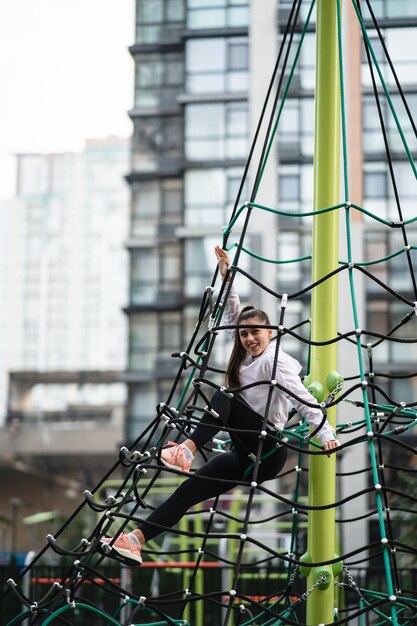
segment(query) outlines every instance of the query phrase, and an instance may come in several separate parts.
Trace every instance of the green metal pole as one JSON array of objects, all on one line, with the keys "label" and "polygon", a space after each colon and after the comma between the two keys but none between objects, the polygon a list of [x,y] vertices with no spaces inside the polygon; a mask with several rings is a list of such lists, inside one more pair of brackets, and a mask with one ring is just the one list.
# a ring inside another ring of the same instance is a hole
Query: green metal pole
[{"label": "green metal pole", "polygon": [[[315,127],[314,168],[314,209],[318,210],[339,203],[340,154],[340,100],[336,0],[317,0],[316,50]],[[313,283],[338,267],[338,251],[339,223],[337,210],[313,217],[313,258],[312,277]],[[311,315],[312,323],[311,337],[313,341],[325,341],[337,336],[338,306],[338,286],[337,277],[323,283],[313,290]],[[307,623],[312,626],[334,622],[334,586],[333,569],[331,565],[312,569],[307,579],[307,589],[316,583],[321,574],[326,575],[326,581],[310,595],[307,605]],[[335,537],[335,512],[332,508],[321,511],[310,511],[308,526],[308,553],[313,563],[334,559]],[[309,503],[315,507],[335,502],[336,470],[335,455],[330,456],[311,456],[309,472]],[[326,346],[312,346],[310,380],[321,382],[327,396],[326,377],[329,372],[337,369],[337,343]],[[334,426],[336,421],[335,409],[328,411],[329,422]]]}]

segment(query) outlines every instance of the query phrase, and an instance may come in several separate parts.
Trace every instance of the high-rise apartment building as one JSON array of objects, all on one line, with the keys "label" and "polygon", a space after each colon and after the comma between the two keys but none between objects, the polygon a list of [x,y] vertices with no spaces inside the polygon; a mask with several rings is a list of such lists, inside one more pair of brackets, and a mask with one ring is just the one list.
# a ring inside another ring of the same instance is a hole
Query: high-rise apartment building
[{"label": "high-rise apartment building", "polygon": [[[18,154],[17,159],[17,190],[15,206],[4,203],[2,214],[10,249],[2,264],[5,277],[12,276],[13,281],[6,291],[13,296],[13,309],[8,304],[3,310],[10,312],[3,328],[9,346],[6,372],[34,372],[47,374],[67,372],[116,371],[122,372],[125,368],[127,339],[127,325],[123,310],[127,300],[127,256],[125,245],[128,229],[128,188],[124,180],[129,166],[129,140],[124,138],[110,137],[102,140],[88,140],[84,151],[77,153],[39,154]],[[30,409],[64,411],[67,404],[78,403],[93,404],[102,402],[123,404],[125,397],[124,383],[108,387],[104,385],[76,394],[70,386],[34,384],[31,393]],[[0,403],[3,417],[6,409],[6,395]]]},{"label": "high-rise apartment building", "polygon": [[[17,159],[17,192],[14,201],[3,202],[0,208],[1,233],[0,274],[1,325],[0,342],[0,471],[3,487],[0,502],[3,511],[8,511],[13,497],[18,494],[20,498],[19,518],[47,509],[71,512],[72,503],[68,498],[95,484],[111,464],[123,439],[126,394],[125,375],[127,346],[127,321],[123,309],[127,303],[128,283],[128,256],[125,248],[129,218],[129,189],[124,178],[129,171],[130,143],[127,138],[110,137],[99,140],[88,140],[82,153],[18,154]],[[21,543],[27,538],[22,526]]]},{"label": "high-rise apartment building", "polygon": [[84,152],[61,154],[22,154],[17,156],[17,195],[23,206],[22,224],[24,245],[22,249],[21,322],[15,365],[18,369],[45,371],[58,370],[125,369],[126,333],[122,309],[126,302],[127,284],[127,258],[123,243],[126,237],[128,220],[127,204],[128,192],[123,179],[129,167],[129,143],[127,139],[109,138],[105,140],[88,140]]},{"label": "high-rise apartment building", "polygon": [[[132,195],[130,243],[129,378],[128,436],[133,439],[153,416],[156,404],[164,400],[178,365],[169,355],[184,346],[194,326],[197,308],[214,269],[213,245],[219,241],[222,225],[228,222],[285,25],[293,3],[287,0],[136,0],[136,42],[130,49],[135,62],[135,100],[131,116],[134,126],[130,180]],[[276,145],[271,152],[261,191],[261,202],[287,210],[310,211],[313,193],[315,41],[313,13],[285,106]],[[395,201],[368,72],[363,71],[367,57],[359,45],[359,28],[349,3],[343,3],[347,28],[346,83],[351,181],[358,201],[387,217]],[[372,5],[412,112],[417,112],[417,50],[413,42],[417,31],[417,12],[413,0],[373,0]],[[272,219],[264,215],[248,234],[251,249],[271,258],[296,258],[310,254],[311,235],[303,223],[284,216]],[[366,314],[367,326],[385,334],[401,316],[398,305],[373,284],[358,284],[359,305]],[[382,258],[398,248],[400,233],[396,230],[389,234],[365,216],[354,223],[354,244],[361,253]],[[382,113],[387,122],[388,136],[401,192],[408,196],[406,217],[416,212],[417,194],[385,104]],[[311,268],[308,263],[301,270],[299,265],[265,269],[261,279],[280,292],[293,292],[311,281]],[[416,356],[416,345],[396,343],[377,355],[382,369],[390,367],[398,372],[408,371]],[[393,80],[384,59],[366,4],[362,3],[363,15],[389,87]],[[383,383],[393,396],[414,397],[414,378]],[[399,290],[405,277],[403,256],[390,265],[384,280]],[[309,316],[302,298],[292,309],[289,325]],[[265,300],[267,296],[256,294],[250,284],[241,283],[242,296]],[[305,362],[304,350],[294,341],[287,347]],[[352,323],[345,306],[341,306],[341,328]],[[295,41],[300,40],[303,18],[295,31]],[[310,3],[302,3],[301,14],[304,19]],[[343,370],[349,372],[349,364],[342,353]],[[415,333],[415,326],[403,332]]]}]

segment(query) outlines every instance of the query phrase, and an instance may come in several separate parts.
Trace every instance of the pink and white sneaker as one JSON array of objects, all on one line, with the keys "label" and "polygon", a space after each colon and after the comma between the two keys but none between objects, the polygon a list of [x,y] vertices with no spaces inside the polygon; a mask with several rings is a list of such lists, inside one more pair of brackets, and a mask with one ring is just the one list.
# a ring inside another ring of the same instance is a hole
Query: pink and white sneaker
[{"label": "pink and white sneaker", "polygon": [[[142,563],[141,550],[142,547],[140,543],[135,541],[131,539],[127,533],[122,532],[115,540],[113,544],[109,547],[123,557],[127,559],[135,562],[139,565],[143,564]],[[114,538],[109,537],[102,537],[100,541],[104,544],[110,544]]]},{"label": "pink and white sneaker", "polygon": [[[170,441],[161,451],[161,460],[164,464],[166,466],[170,468],[188,473],[191,467],[194,457],[191,451],[185,450],[183,445],[175,443]],[[188,452],[190,458],[186,458]]]}]

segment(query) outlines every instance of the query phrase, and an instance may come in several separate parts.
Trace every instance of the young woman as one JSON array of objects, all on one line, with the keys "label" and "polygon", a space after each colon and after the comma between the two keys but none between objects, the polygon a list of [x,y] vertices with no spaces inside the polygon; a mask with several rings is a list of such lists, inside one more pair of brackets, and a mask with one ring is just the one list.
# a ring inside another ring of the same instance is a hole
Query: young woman
[{"label": "young woman", "polygon": [[[303,401],[315,403],[315,399],[304,387],[299,376],[301,365],[280,348],[275,374],[274,367],[276,344],[271,342],[272,330],[264,327],[271,324],[265,311],[248,306],[241,310],[238,295],[233,285],[223,315],[223,325],[252,325],[234,330],[234,345],[226,373],[226,385],[231,388],[243,387],[262,381],[267,381],[263,384],[251,386],[232,398],[219,391],[215,392],[210,404],[218,417],[207,411],[190,437],[181,444],[171,442],[161,451],[161,460],[167,467],[185,472],[189,472],[195,452],[207,443],[222,428],[228,430],[232,443],[232,450],[213,457],[178,487],[176,491],[131,533],[121,533],[110,546],[116,553],[138,564],[142,564],[141,549],[145,542],[155,537],[163,531],[162,527],[172,528],[191,506],[229,491],[240,481],[250,482],[259,445],[261,445],[261,460],[256,478],[258,484],[277,476],[286,462],[287,450],[284,446],[278,447],[275,429],[281,430],[287,420],[289,401],[306,418],[313,428],[317,428],[323,420],[321,409],[308,407]],[[326,419],[317,435],[329,455],[341,444],[334,436],[333,430]],[[216,246],[215,252],[221,277],[225,278],[230,262],[227,254],[220,246]],[[269,426],[262,428],[269,395],[270,382],[273,378],[285,389],[297,396],[297,400],[277,387],[274,388],[268,415]],[[101,538],[102,543],[111,543],[114,538]],[[261,430],[266,430],[267,436],[260,437]]]}]

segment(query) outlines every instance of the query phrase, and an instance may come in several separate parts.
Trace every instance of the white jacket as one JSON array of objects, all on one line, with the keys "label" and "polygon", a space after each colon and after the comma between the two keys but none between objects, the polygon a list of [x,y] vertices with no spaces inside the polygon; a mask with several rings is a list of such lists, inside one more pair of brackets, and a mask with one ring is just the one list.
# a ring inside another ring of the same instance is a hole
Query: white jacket
[{"label": "white jacket", "polygon": [[[277,368],[274,375],[273,370],[276,347],[276,342],[272,341],[263,353],[255,358],[247,353],[240,367],[239,376],[242,387],[265,380],[265,385],[257,385],[244,390],[240,394],[253,410],[263,416],[265,415],[270,387],[270,383],[273,379],[287,391],[274,387],[268,415],[268,420],[274,424],[277,429],[283,429],[288,418],[289,402],[293,405],[301,415],[307,419],[313,430],[321,423],[323,416],[321,409],[309,407],[299,400],[291,396],[288,392],[292,393],[302,400],[317,404],[316,400],[307,390],[302,383],[299,374],[302,368],[298,361],[286,353],[279,347]],[[240,299],[233,285],[224,310],[221,325],[236,325],[240,312]],[[335,439],[333,429],[326,419],[317,436],[322,443]],[[236,330],[229,331],[234,335]]]}]

